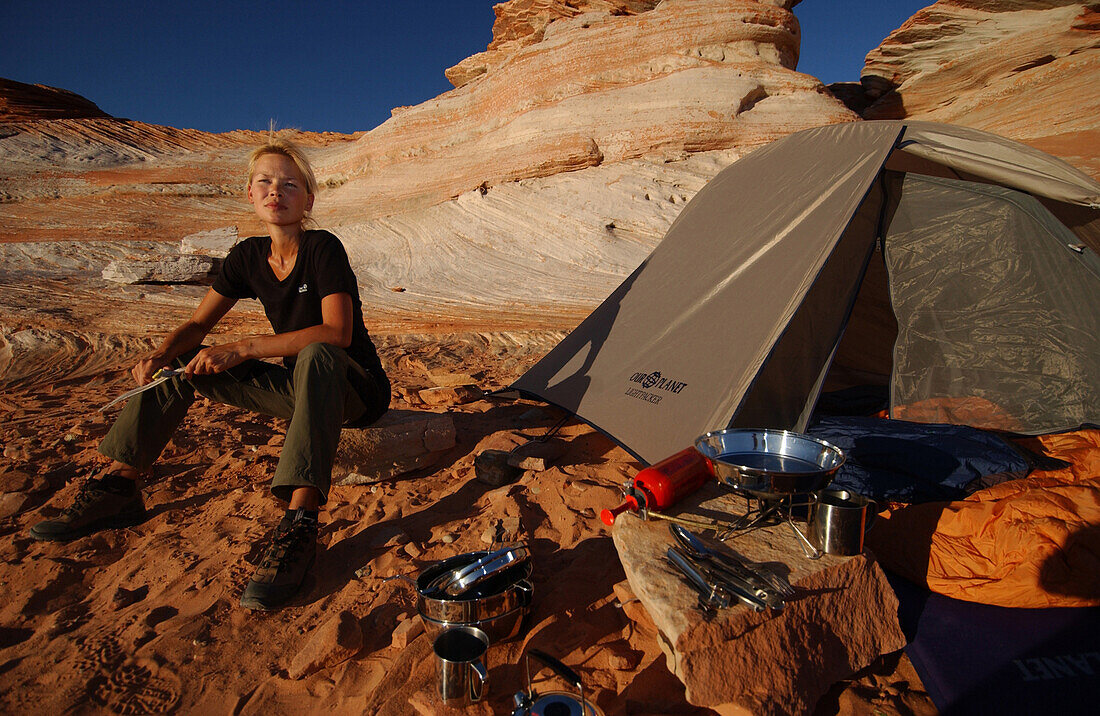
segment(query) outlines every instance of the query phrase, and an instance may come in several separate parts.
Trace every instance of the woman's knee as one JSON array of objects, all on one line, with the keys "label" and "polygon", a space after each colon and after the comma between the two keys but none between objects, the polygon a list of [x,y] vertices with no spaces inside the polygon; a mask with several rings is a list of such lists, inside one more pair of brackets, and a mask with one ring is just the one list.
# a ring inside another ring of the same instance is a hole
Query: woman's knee
[{"label": "woman's knee", "polygon": [[319,342],[313,342],[300,350],[295,359],[295,366],[319,366],[331,369],[346,369],[348,357],[345,350],[330,344]]}]

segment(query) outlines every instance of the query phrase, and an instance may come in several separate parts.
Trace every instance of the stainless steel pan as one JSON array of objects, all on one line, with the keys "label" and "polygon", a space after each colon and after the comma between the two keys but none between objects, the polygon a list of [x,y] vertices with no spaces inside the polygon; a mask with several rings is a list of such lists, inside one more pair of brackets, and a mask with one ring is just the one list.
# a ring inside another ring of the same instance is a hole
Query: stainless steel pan
[{"label": "stainless steel pan", "polygon": [[809,436],[783,430],[763,429],[725,429],[706,433],[696,440],[695,446],[712,464],[714,473],[721,484],[766,499],[819,491],[827,487],[845,460],[842,450],[827,442]]}]

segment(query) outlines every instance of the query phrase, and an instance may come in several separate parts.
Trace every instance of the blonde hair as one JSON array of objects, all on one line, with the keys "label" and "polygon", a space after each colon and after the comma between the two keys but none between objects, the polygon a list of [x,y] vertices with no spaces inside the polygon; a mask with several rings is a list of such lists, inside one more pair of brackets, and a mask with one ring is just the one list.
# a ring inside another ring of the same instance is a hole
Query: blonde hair
[{"label": "blonde hair", "polygon": [[[301,149],[291,142],[278,137],[272,132],[269,140],[264,144],[254,149],[249,155],[248,176],[246,187],[250,187],[255,171],[256,164],[260,157],[270,154],[282,155],[292,160],[302,175],[306,183],[307,194],[316,195],[319,189],[318,183],[309,160]],[[300,225],[303,229],[314,224],[311,213],[307,210]]]},{"label": "blonde hair", "polygon": [[276,154],[284,156],[293,161],[305,179],[308,193],[316,195],[319,187],[309,160],[301,149],[289,141],[281,138],[272,137],[268,142],[258,147],[251,152],[249,158],[247,185],[251,185],[255,170],[256,163],[260,157],[270,154]]}]

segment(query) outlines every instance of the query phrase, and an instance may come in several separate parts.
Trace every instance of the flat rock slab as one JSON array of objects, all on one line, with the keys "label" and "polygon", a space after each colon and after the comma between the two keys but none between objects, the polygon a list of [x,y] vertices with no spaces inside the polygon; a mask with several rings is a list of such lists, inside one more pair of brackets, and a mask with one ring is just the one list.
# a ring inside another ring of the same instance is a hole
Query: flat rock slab
[{"label": "flat rock slab", "polygon": [[[745,533],[726,543],[742,557],[781,568],[798,591],[781,611],[756,612],[744,604],[721,610],[708,617],[698,606],[698,595],[665,559],[666,549],[674,543],[665,520],[643,520],[630,512],[618,517],[611,532],[630,586],[659,628],[659,642],[671,670],[685,683],[688,702],[726,714],[809,714],[831,685],[868,665],[881,655],[902,649],[906,642],[897,619],[898,602],[881,568],[869,553],[852,557],[823,556],[813,561],[804,554],[789,525],[782,523]],[[669,512],[674,516],[730,519],[746,512],[745,500],[715,485],[708,485]]]},{"label": "flat rock slab", "polygon": [[163,257],[155,260],[121,259],[110,262],[102,272],[102,278],[109,281],[126,284],[151,283],[212,283],[212,275],[219,263],[209,256],[189,255]]},{"label": "flat rock slab", "polygon": [[443,454],[456,445],[456,434],[453,420],[448,414],[408,410],[390,410],[377,422],[367,428],[346,428],[342,431],[333,470],[334,484],[370,484],[436,464]]},{"label": "flat rock slab", "polygon": [[216,229],[194,233],[181,238],[179,249],[180,254],[196,254],[224,258],[228,255],[229,250],[239,241],[238,230],[236,226],[227,226]]}]

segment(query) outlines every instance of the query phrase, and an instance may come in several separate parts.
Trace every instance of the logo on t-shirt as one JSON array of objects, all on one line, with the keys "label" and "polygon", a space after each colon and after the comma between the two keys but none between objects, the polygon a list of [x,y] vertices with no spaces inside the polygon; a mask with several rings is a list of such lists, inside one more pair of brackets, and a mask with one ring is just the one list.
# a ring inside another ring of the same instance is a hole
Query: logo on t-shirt
[{"label": "logo on t-shirt", "polygon": [[301,293],[306,293],[308,290],[308,283],[303,283],[298,289],[298,293],[303,294]]}]

